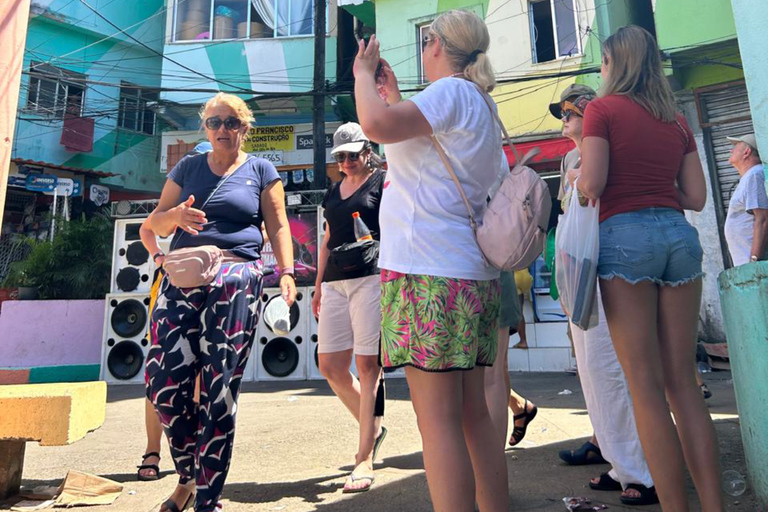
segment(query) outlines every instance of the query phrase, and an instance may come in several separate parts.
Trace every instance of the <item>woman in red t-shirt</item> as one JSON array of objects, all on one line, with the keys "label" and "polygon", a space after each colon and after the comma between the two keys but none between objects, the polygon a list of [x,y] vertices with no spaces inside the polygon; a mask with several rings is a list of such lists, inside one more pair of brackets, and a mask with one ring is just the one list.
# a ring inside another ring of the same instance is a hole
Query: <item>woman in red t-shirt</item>
[{"label": "woman in red t-shirt", "polygon": [[[723,511],[717,441],[713,425],[695,377],[694,361],[702,282],[702,250],[696,230],[684,219],[683,210],[701,211],[706,199],[705,181],[693,135],[684,118],[676,112],[674,96],[663,74],[659,50],[653,36],[640,27],[622,27],[603,44],[601,97],[587,105],[584,120],[582,153],[583,171],[576,185],[583,195],[600,201],[600,247],[598,271],[606,316],[616,351],[627,378],[633,399],[639,435],[664,510],[689,511],[685,486],[684,456],[700,498],[701,511]],[[670,408],[674,413],[678,430],[670,417]]]}]

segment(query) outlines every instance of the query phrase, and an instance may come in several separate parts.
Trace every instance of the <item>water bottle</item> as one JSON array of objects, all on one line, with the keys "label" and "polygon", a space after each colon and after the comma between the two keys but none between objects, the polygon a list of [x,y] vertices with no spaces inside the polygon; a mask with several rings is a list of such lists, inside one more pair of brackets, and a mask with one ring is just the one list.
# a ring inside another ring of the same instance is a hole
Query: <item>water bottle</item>
[{"label": "water bottle", "polygon": [[360,213],[355,211],[352,215],[354,224],[354,231],[355,237],[358,242],[369,240],[373,240],[372,234],[366,225],[360,217]]},{"label": "water bottle", "polygon": [[722,476],[722,483],[724,492],[729,495],[734,497],[741,496],[746,490],[747,485],[744,476],[737,471],[733,470],[726,470]]}]

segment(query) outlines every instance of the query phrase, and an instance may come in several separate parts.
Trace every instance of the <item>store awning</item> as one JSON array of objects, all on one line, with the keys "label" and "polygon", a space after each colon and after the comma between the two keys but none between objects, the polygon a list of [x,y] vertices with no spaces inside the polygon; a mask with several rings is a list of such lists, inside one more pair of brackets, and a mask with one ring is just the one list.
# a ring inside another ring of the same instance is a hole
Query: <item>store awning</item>
[{"label": "store awning", "polygon": [[66,171],[78,174],[100,178],[105,178],[117,176],[117,174],[89,169],[85,169],[61,165],[51,163],[42,161],[36,161],[28,159],[14,158],[10,160],[15,164],[20,165],[34,167],[42,167],[50,169]]},{"label": "store awning", "polygon": [[[563,156],[575,147],[575,143],[570,139],[563,137],[558,138],[524,142],[515,144],[515,147],[521,155],[526,153],[536,147],[540,148],[541,153],[532,160],[533,163],[553,162],[561,160]],[[515,163],[515,157],[510,147],[505,145],[504,151],[511,166]]]}]

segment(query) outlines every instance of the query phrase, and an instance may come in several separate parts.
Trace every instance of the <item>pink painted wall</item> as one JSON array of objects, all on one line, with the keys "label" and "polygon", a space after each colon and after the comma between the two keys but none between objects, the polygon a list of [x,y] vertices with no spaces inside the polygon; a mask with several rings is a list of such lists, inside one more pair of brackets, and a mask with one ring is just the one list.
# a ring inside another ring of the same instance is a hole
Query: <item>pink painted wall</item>
[{"label": "pink painted wall", "polygon": [[90,300],[68,301],[61,300],[43,301],[25,301],[15,300],[0,302],[0,368],[24,368],[46,366],[100,364],[103,330],[105,305],[103,300]]}]

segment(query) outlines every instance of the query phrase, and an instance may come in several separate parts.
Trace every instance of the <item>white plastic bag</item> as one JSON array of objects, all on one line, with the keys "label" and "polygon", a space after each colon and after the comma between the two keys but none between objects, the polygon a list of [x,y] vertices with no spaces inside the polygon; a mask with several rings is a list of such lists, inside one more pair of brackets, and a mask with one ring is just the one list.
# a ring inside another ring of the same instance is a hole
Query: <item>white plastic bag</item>
[{"label": "white plastic bag", "polygon": [[263,311],[263,315],[264,323],[276,334],[283,336],[287,335],[291,331],[290,308],[282,296],[277,296],[269,300]]},{"label": "white plastic bag", "polygon": [[[597,266],[599,254],[599,201],[593,206],[590,201],[584,207],[577,198],[570,201],[565,213],[561,215],[556,233],[556,254],[555,258],[556,280],[561,302],[565,312],[576,326],[584,330],[594,327],[598,324],[597,287]],[[574,195],[578,193],[574,184]]]}]

